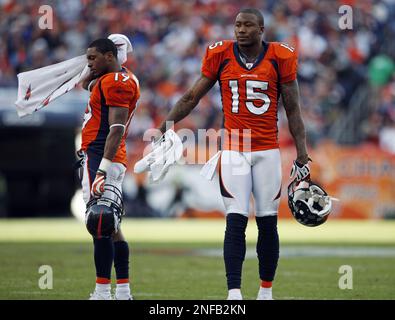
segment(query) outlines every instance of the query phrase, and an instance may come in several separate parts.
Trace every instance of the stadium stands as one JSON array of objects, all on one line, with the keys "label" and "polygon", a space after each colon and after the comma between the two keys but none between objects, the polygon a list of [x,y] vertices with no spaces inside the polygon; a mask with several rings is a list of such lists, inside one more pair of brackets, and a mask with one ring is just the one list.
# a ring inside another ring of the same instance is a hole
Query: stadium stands
[{"label": "stadium stands", "polygon": [[[16,74],[84,54],[86,46],[94,39],[113,33],[123,33],[130,37],[135,50],[126,63],[139,78],[142,89],[141,99],[128,139],[131,160],[140,155],[142,146],[141,137],[146,129],[157,126],[180,96],[199,74],[201,58],[207,45],[219,40],[233,38],[233,23],[235,15],[240,8],[240,1],[232,0],[140,0],[118,1],[65,0],[53,2],[54,21],[53,30],[40,30],[37,22],[40,17],[37,3],[11,0],[2,2],[0,9],[0,103],[8,91],[17,86]],[[328,139],[339,145],[358,145],[368,141],[395,155],[395,80],[394,71],[395,47],[392,40],[395,36],[395,2],[386,0],[366,1],[271,0],[265,1],[245,0],[242,5],[260,8],[265,16],[265,40],[287,42],[299,49],[299,79],[303,111],[310,147],[318,147]],[[195,130],[199,128],[221,128],[222,122],[219,88],[215,88],[205,97],[192,115],[182,122],[182,126]],[[339,8],[343,3],[353,7],[353,30],[340,30],[338,23],[340,17]],[[293,143],[288,132],[284,110],[280,109],[279,121],[281,145],[286,147]],[[70,107],[70,112],[80,113],[83,102],[80,98],[78,106]],[[10,107],[0,104],[0,111]]]}]

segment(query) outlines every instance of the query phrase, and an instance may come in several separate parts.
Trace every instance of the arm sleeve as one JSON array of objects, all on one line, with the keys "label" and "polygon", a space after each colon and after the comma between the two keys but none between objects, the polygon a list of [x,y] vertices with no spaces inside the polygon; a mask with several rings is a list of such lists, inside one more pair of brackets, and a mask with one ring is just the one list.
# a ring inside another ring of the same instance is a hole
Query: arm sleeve
[{"label": "arm sleeve", "polygon": [[202,61],[201,73],[206,77],[213,80],[217,80],[217,76],[220,64],[220,54],[216,53],[208,47],[206,51],[205,55]]},{"label": "arm sleeve", "polygon": [[122,107],[129,108],[130,101],[131,101],[135,94],[135,90],[130,80],[123,82],[121,77],[116,81],[113,74],[105,78],[102,82],[102,91],[107,105],[117,107]]}]

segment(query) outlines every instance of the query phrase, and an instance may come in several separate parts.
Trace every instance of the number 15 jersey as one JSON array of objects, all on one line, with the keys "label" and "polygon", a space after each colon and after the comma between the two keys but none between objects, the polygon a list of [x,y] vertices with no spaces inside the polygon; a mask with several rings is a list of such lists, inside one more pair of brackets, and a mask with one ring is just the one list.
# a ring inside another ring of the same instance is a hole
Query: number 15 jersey
[{"label": "number 15 jersey", "polygon": [[284,44],[275,42],[263,42],[264,49],[255,62],[248,68],[243,62],[238,49],[237,42],[228,40],[218,42],[208,47],[202,63],[202,74],[208,78],[219,81],[223,108],[225,135],[222,148],[226,150],[247,151],[258,151],[278,148],[278,134],[277,119],[278,101],[280,94],[279,88],[280,84],[295,80],[297,71],[297,55],[295,49]]}]

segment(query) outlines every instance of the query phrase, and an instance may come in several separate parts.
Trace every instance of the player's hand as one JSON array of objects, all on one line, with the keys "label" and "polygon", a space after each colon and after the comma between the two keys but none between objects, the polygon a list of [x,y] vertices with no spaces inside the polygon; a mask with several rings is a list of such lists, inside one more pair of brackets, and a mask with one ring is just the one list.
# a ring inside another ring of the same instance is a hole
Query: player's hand
[{"label": "player's hand", "polygon": [[98,169],[95,179],[92,185],[91,194],[92,196],[96,197],[100,197],[104,192],[104,187],[106,179],[106,172],[102,170]]},{"label": "player's hand", "polygon": [[308,180],[310,179],[310,169],[307,162],[305,165],[295,160],[294,162],[293,160],[293,164],[291,169],[290,178],[293,179],[296,177],[297,181]]}]

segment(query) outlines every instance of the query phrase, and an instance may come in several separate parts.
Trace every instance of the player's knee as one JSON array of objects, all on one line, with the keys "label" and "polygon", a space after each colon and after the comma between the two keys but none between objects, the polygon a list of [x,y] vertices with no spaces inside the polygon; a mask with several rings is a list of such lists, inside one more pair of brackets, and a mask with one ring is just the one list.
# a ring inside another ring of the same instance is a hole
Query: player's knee
[{"label": "player's knee", "polygon": [[264,216],[256,216],[256,220],[259,231],[268,232],[277,231],[277,223],[278,219],[277,215],[266,215]]},{"label": "player's knee", "polygon": [[[260,218],[271,217],[276,217],[277,220],[278,212],[278,211],[273,208],[267,208],[267,210],[257,211],[256,212],[255,216]],[[275,218],[270,218],[273,219]]]},{"label": "player's knee", "polygon": [[226,231],[224,232],[232,234],[234,233],[239,234],[244,234],[248,221],[248,217],[242,214],[236,213],[229,213],[226,218]]},{"label": "player's knee", "polygon": [[226,211],[226,216],[230,215],[231,214],[238,214],[247,217],[249,216],[249,203],[245,200],[241,199],[240,197],[236,199],[234,198],[229,198],[223,197],[223,201]]}]

